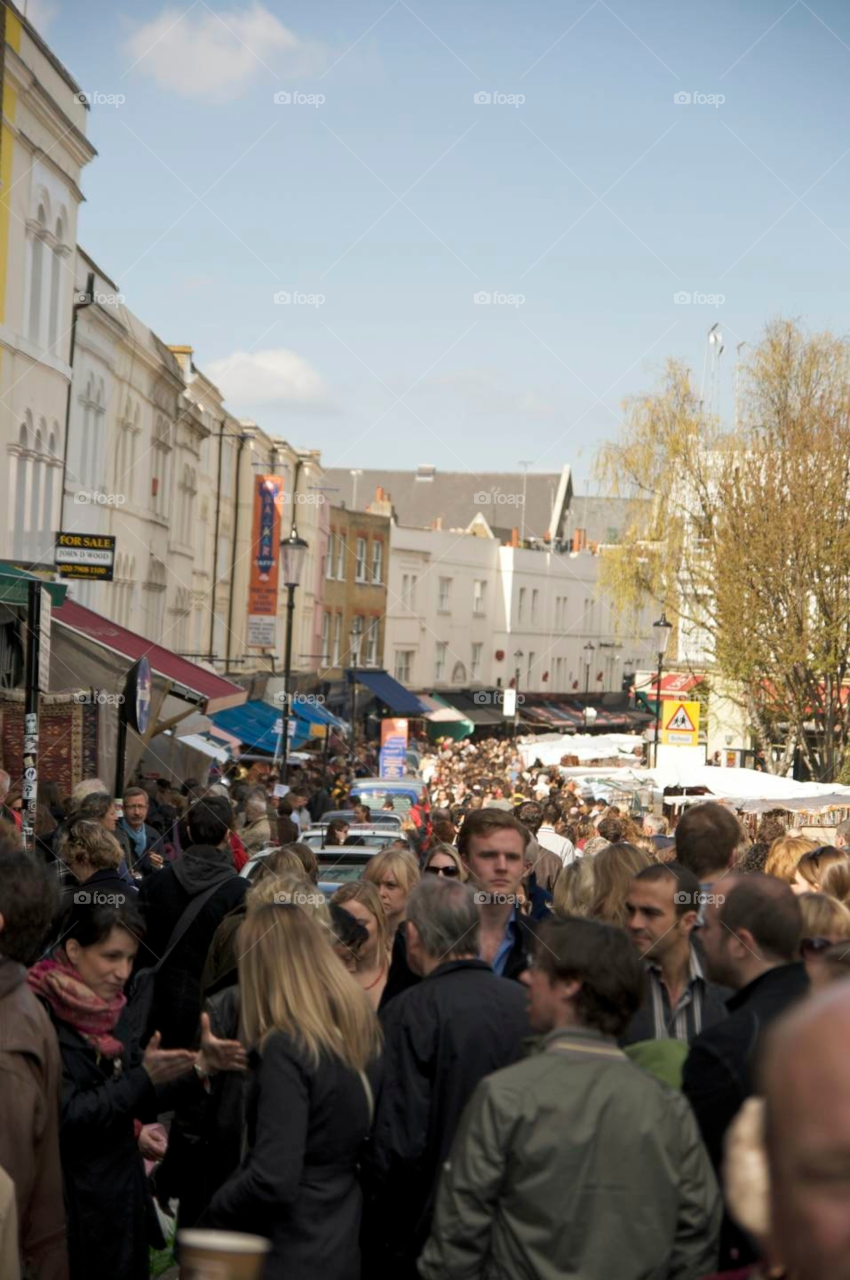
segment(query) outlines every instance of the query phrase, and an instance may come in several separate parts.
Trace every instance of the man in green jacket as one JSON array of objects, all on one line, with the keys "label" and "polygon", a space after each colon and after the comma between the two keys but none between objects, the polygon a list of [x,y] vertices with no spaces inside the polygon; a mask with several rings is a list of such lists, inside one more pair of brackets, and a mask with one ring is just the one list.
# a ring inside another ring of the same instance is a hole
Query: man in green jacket
[{"label": "man in green jacket", "polygon": [[632,1064],[616,1043],[641,1001],[643,974],[637,953],[624,931],[583,918],[549,920],[542,928],[533,964],[522,978],[529,989],[530,1020],[535,1030],[546,1033],[540,1053],[483,1079],[467,1107],[440,1184],[433,1229],[417,1265],[424,1280],[679,1280],[696,1280],[716,1269],[721,1200],[711,1165],[687,1100]]}]

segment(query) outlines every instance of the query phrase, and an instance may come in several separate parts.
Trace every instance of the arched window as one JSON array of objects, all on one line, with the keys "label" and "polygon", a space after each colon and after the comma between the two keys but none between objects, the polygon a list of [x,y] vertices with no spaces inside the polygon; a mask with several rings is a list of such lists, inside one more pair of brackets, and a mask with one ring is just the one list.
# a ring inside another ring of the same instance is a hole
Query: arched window
[{"label": "arched window", "polygon": [[36,221],[37,225],[33,233],[31,264],[30,291],[29,336],[32,341],[39,342],[40,338],[42,311],[42,291],[43,287],[45,246],[43,237],[46,231],[46,216],[43,204],[39,204]]},{"label": "arched window", "polygon": [[51,258],[50,298],[48,324],[48,346],[53,355],[59,357],[60,353],[54,350],[59,332],[59,322],[61,315],[62,281],[61,277],[62,267],[62,259],[64,252],[64,226],[61,216],[55,223],[55,241]]},{"label": "arched window", "polygon": [[35,434],[34,455],[32,463],[30,517],[29,527],[32,531],[33,539],[38,539],[42,526],[41,521],[42,493],[45,476],[44,450],[43,446],[45,426],[43,418]]},{"label": "arched window", "polygon": [[18,443],[18,455],[15,459],[14,528],[13,543],[15,556],[23,557],[27,519],[28,470],[31,464],[27,456],[32,440],[32,414],[27,410],[19,428]]}]

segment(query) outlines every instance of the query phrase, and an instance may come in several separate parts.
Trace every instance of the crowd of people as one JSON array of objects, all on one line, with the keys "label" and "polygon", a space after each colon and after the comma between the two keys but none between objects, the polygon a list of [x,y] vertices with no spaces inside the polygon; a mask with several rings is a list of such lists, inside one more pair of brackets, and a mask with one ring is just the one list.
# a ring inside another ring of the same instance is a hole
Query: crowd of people
[{"label": "crowd of people", "polygon": [[[637,815],[586,791],[568,767],[526,767],[511,741],[442,743],[421,752],[421,795],[379,851],[363,850],[360,878],[334,882],[334,859],[371,829],[372,812],[357,787],[377,771],[370,744],[291,771],[285,788],[264,760],[205,782],[142,779],[117,801],[99,779],[85,780],[67,797],[48,791],[34,854],[24,851],[5,774],[0,779],[0,1233],[0,1274],[61,1280],[104,1276],[148,1280],[151,1253],[184,1227],[250,1232],[270,1241],[266,1278],[345,1280],[382,1274],[429,1279],[693,1280],[716,1275],[822,1280],[850,1279],[850,1084],[842,1053],[850,993],[850,823],[841,823],[830,847],[803,838],[787,814],[766,814],[751,833],[731,810],[710,800],[685,807],[673,830],[663,814]],[[318,849],[301,839],[329,813]]]}]

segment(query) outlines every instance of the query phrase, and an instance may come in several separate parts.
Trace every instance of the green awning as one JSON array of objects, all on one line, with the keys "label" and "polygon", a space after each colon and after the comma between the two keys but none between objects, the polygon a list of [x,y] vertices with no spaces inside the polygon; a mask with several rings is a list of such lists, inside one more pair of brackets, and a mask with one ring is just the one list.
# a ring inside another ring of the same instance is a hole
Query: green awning
[{"label": "green awning", "polygon": [[62,606],[68,590],[67,585],[46,580],[38,575],[30,573],[8,561],[0,561],[0,603],[15,607],[26,607],[28,603],[28,587],[30,582],[38,581],[47,589],[54,607]]}]

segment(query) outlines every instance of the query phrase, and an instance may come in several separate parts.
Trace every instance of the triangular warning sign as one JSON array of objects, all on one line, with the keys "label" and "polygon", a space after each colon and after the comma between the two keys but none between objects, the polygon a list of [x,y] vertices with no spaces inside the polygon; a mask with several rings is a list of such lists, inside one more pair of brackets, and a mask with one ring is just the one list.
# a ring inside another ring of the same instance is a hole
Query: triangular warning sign
[{"label": "triangular warning sign", "polygon": [[671,719],[666,726],[668,731],[673,731],[696,732],[696,729],[683,703],[676,711]]}]

